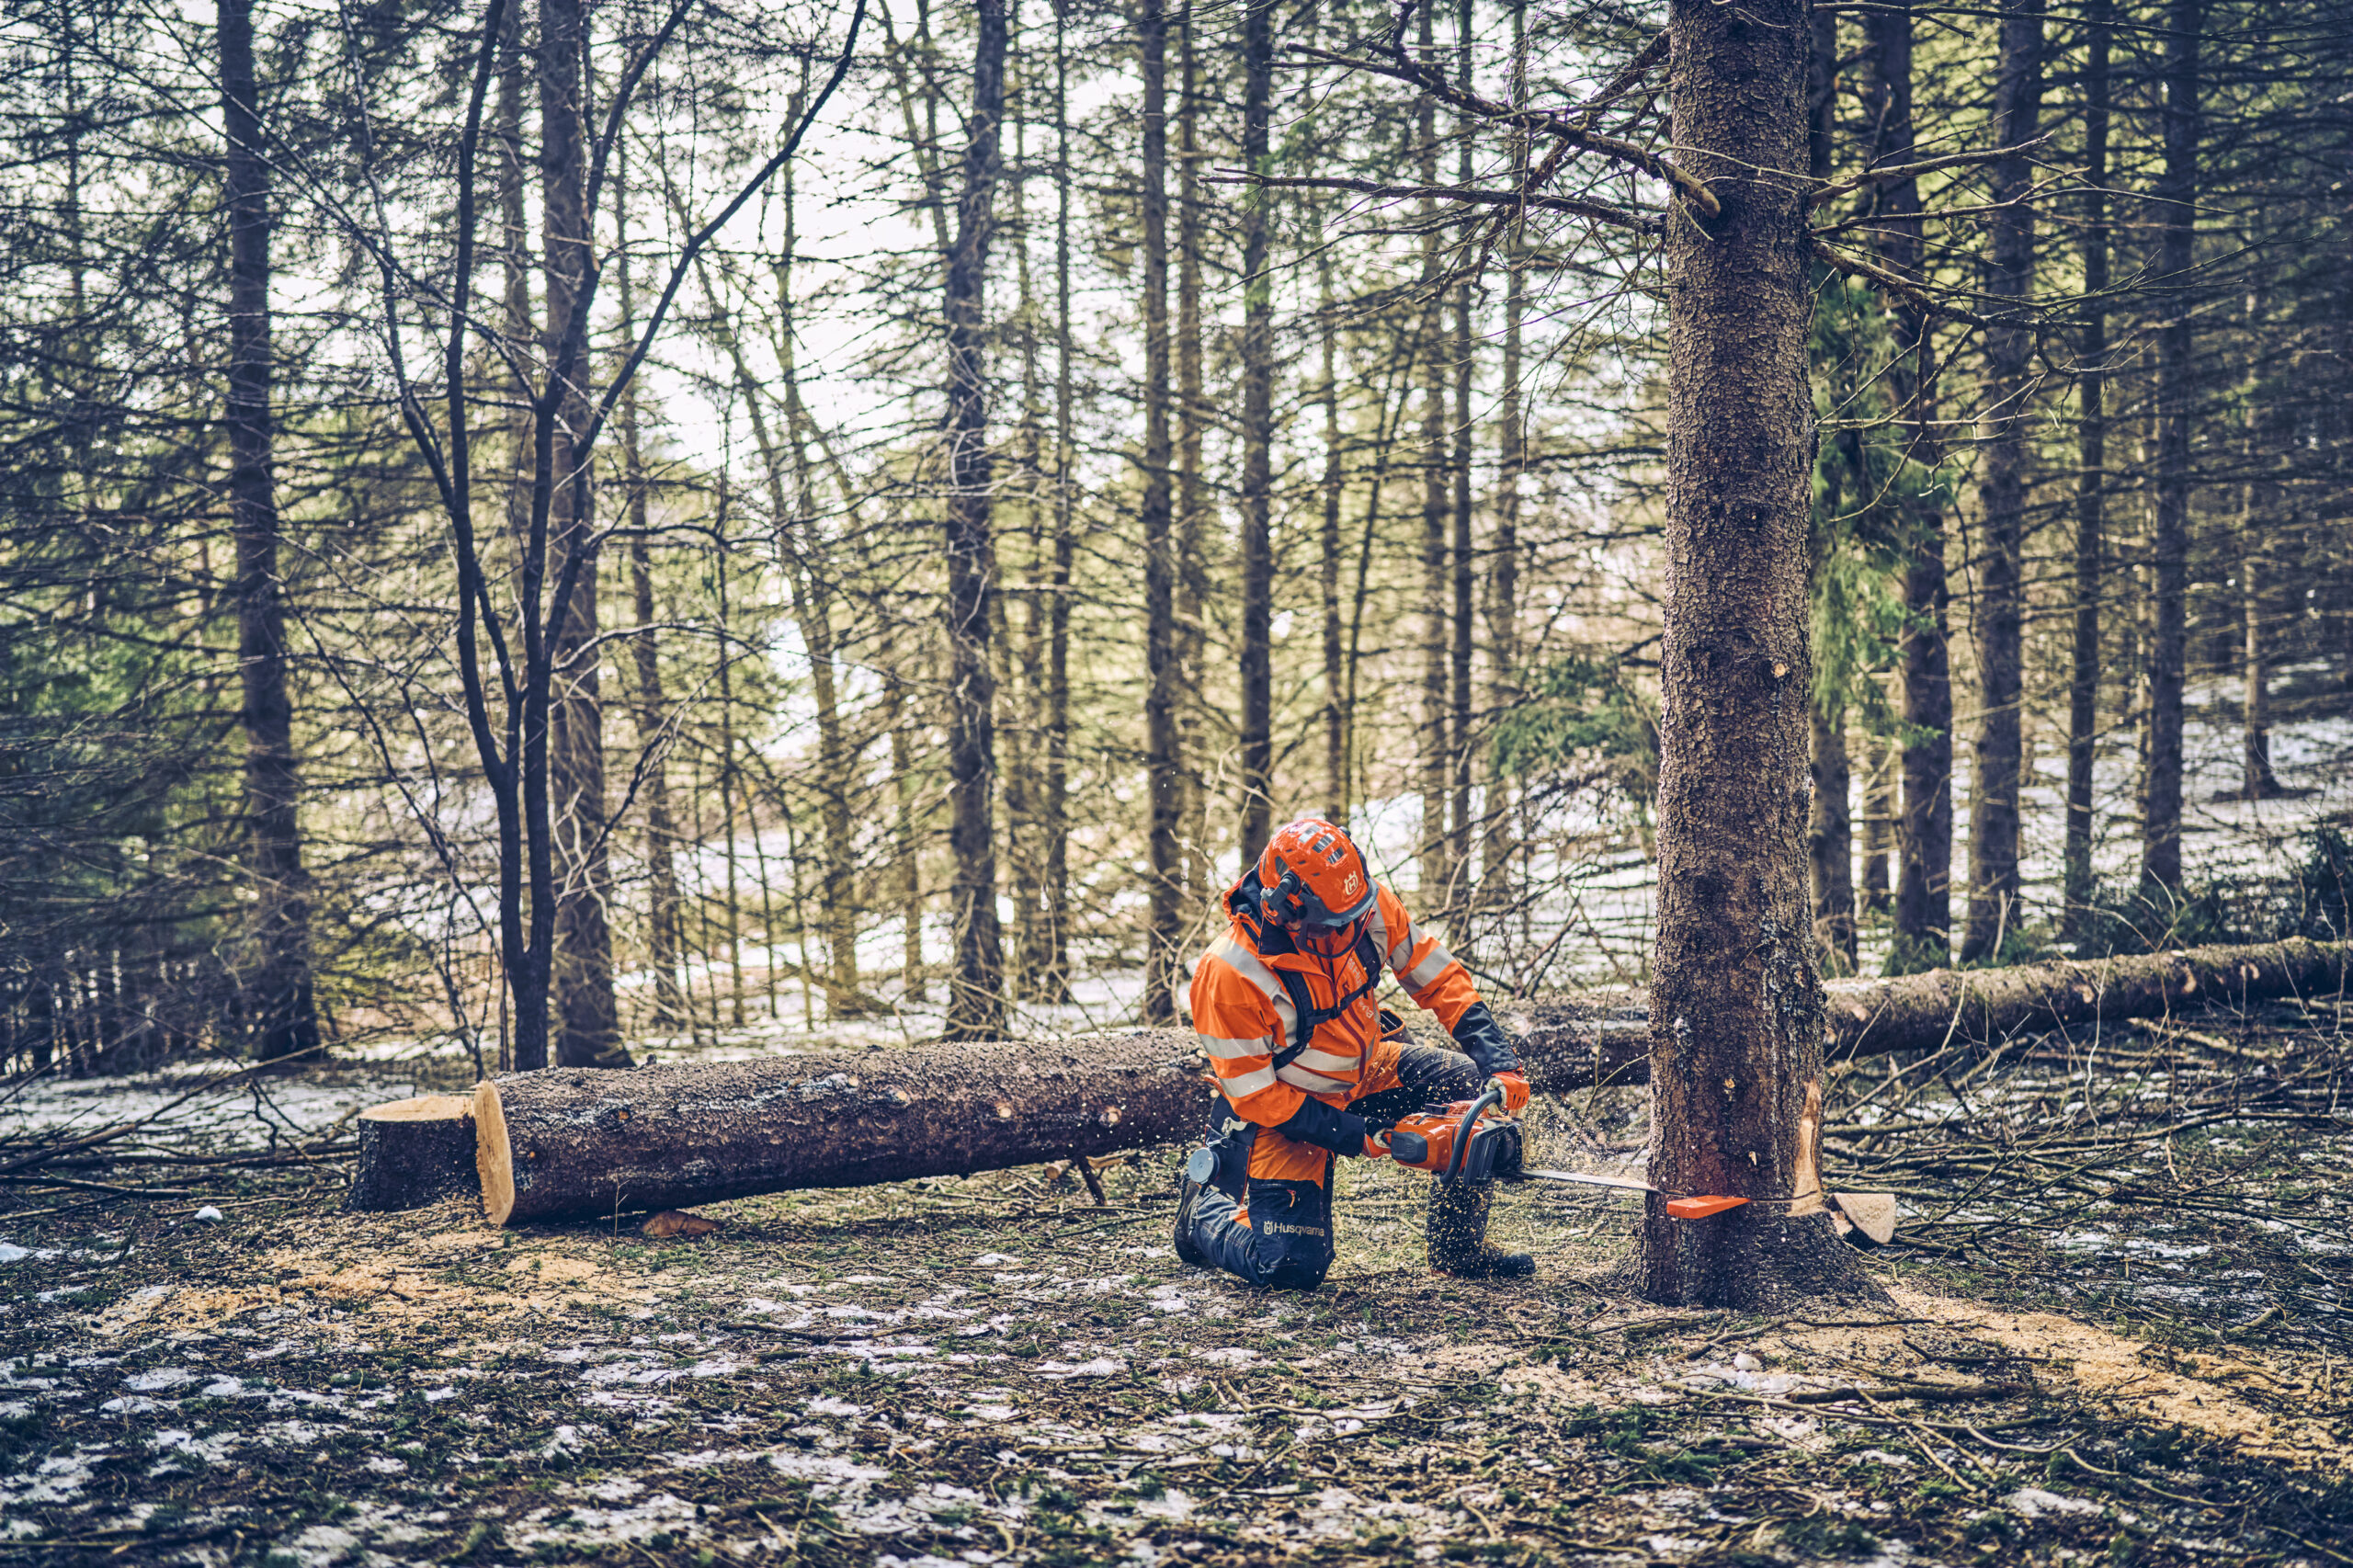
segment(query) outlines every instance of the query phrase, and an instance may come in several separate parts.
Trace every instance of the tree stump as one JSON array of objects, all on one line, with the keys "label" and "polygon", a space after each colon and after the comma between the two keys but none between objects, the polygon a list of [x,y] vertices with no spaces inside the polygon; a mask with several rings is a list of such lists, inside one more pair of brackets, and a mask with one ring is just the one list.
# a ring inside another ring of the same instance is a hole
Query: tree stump
[{"label": "tree stump", "polygon": [[369,1108],[358,1116],[359,1151],[354,1180],[344,1207],[356,1210],[391,1210],[422,1207],[456,1193],[470,1193],[479,1190],[475,1164],[477,1140],[471,1096],[436,1095],[399,1101]]}]

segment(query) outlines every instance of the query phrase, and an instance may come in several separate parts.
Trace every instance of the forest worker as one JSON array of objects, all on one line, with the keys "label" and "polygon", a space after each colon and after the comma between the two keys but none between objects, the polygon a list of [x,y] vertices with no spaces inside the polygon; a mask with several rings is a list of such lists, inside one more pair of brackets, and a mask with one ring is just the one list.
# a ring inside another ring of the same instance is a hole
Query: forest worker
[{"label": "forest worker", "polygon": [[[1518,1115],[1529,1095],[1509,1040],[1476,992],[1464,966],[1412,920],[1399,898],[1372,880],[1360,851],[1340,827],[1305,817],[1281,828],[1225,896],[1231,928],[1200,960],[1191,985],[1192,1019],[1222,1092],[1205,1151],[1195,1153],[1180,1194],[1174,1245],[1187,1264],[1220,1267],[1254,1284],[1311,1290],[1322,1282],[1333,1258],[1330,1192],[1335,1155],[1386,1157],[1386,1129],[1427,1103],[1472,1098],[1491,1076],[1502,1082],[1506,1114]],[[1536,1271],[1531,1256],[1496,1252],[1484,1240],[1493,1184],[1437,1182],[1432,1187],[1427,1222],[1427,1259],[1438,1272],[1465,1278],[1526,1278]],[[1463,1054],[1412,1042],[1380,1009],[1372,993],[1384,965],[1418,1005],[1438,1014]]]}]

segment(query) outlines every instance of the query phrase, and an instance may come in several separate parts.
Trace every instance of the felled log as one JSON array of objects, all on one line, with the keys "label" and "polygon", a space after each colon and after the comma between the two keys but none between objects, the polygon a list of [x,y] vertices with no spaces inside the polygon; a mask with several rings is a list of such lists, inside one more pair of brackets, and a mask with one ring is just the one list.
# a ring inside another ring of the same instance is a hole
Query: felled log
[{"label": "felled log", "polygon": [[476,1163],[486,1215],[494,1224],[676,1208],[783,1190],[852,1186],[1003,1168],[1157,1144],[1199,1134],[1211,1096],[1194,1039],[1187,1030],[1154,1030],[1052,1045],[997,1042],[599,1072],[559,1068],[483,1081],[475,1092]]},{"label": "felled log", "polygon": [[359,1145],[353,1183],[344,1206],[355,1210],[392,1210],[421,1207],[452,1194],[477,1191],[475,1131],[471,1096],[438,1094],[370,1108],[358,1115]]},{"label": "felled log", "polygon": [[[1192,1036],[1179,1029],[1109,1035],[1052,1045],[992,1043],[779,1057],[751,1062],[663,1065],[613,1073],[556,1068],[483,1083],[472,1101],[480,1187],[494,1223],[686,1207],[754,1194],[977,1172],[1147,1147],[1198,1135],[1211,1096]],[[1935,1049],[1953,1039],[1982,1040],[2009,1032],[2340,989],[2349,948],[2298,941],[2255,948],[2209,948],[2143,958],[1831,983],[1827,1004],[1832,1057]],[[1642,1082],[1650,1040],[1646,1006],[1638,993],[1594,993],[1499,1006],[1536,1086],[1564,1092],[1603,1082]]]},{"label": "felled log", "polygon": [[[2080,962],[2067,960],[1980,971],[1938,970],[1896,979],[1832,981],[1825,984],[1826,1057],[1833,1060],[1938,1049],[1953,1040],[1985,1042],[2009,1034],[2300,995],[2344,994],[2353,945],[2295,939],[2253,946],[2214,946]],[[1543,999],[1502,1009],[1523,1037],[1521,1050],[1532,1084],[1558,1091],[1604,1083],[1646,1082],[1650,1028],[1646,1003],[1636,992]]]}]

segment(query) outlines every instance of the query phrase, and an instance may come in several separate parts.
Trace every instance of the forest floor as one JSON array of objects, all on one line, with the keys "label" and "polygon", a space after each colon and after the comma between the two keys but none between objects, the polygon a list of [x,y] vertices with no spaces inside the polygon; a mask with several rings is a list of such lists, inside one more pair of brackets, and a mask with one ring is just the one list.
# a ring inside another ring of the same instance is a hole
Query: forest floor
[{"label": "forest floor", "polygon": [[[1526,1183],[1498,1201],[1497,1239],[1540,1255],[1540,1278],[1515,1285],[1446,1281],[1423,1267],[1419,1175],[1344,1162],[1335,1272],[1313,1295],[1269,1295],[1177,1262],[1169,1246],[1174,1150],[1104,1166],[1105,1205],[1055,1167],[713,1205],[715,1234],[655,1242],[632,1222],[490,1230],[471,1201],[383,1216],[339,1212],[339,1167],[263,1170],[140,1200],[51,1191],[0,1217],[0,1564],[643,1562],[894,1565],[1466,1562],[1581,1563],[2353,1562],[2353,1343],[2345,1314],[2353,1266],[2333,1189],[2353,1165],[2345,1123],[2289,1129],[2256,1115],[2166,1137],[2160,1165],[2179,1194],[2290,1187],[2307,1221],[2235,1204],[2120,1198],[2052,1209],[2043,1227],[1931,1228],[1859,1260],[1887,1302],[1781,1317],[1652,1308],[1615,1281],[1631,1224],[1631,1199]],[[1561,1165],[1639,1142],[1639,1094],[1538,1108],[1538,1155]],[[271,1102],[306,1119],[416,1086],[344,1067],[275,1084]],[[2242,1028],[2236,1051],[2310,1060],[2343,1024],[2313,1013]]]}]

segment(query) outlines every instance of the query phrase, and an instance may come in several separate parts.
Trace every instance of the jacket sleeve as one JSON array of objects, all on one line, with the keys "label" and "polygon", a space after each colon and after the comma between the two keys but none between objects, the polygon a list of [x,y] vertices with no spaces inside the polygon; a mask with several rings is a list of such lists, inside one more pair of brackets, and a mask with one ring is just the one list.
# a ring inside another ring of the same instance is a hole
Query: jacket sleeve
[{"label": "jacket sleeve", "polygon": [[1434,1013],[1452,1035],[1468,1011],[1481,1001],[1467,970],[1434,936],[1416,925],[1402,902],[1384,885],[1377,890],[1381,934],[1385,942],[1384,961],[1401,985],[1417,1005]]},{"label": "jacket sleeve", "polygon": [[1280,1127],[1298,1112],[1307,1096],[1302,1089],[1277,1080],[1271,1057],[1281,1038],[1282,1022],[1267,996],[1221,955],[1222,943],[1199,960],[1189,991],[1194,1028],[1221,1089],[1237,1117],[1264,1127]]}]

